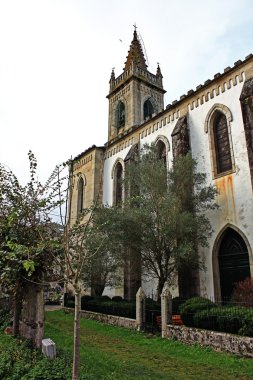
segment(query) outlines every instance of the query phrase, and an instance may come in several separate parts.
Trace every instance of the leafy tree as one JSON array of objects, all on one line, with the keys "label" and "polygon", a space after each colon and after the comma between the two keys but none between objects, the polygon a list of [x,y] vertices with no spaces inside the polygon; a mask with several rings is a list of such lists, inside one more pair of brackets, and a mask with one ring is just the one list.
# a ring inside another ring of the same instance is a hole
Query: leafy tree
[{"label": "leafy tree", "polygon": [[[59,199],[59,189],[65,178],[60,178],[62,168],[57,166],[44,186],[36,179],[37,162],[35,157],[31,151],[28,153],[30,166],[30,181],[23,187],[13,172],[0,164],[0,286],[14,297],[14,310],[13,331],[15,335],[21,333],[24,337],[32,339],[35,345],[40,346],[43,335],[44,310],[43,293],[43,284],[59,278],[62,256],[63,258],[62,229],[52,220],[52,215],[62,202],[61,197]],[[23,314],[20,332],[19,330],[21,309]]]},{"label": "leafy tree", "polygon": [[[114,224],[112,223],[112,219],[106,219],[108,216],[108,210],[101,206],[96,206],[93,211],[91,227],[89,232],[87,235],[86,244],[90,253],[90,259],[85,262],[84,269],[82,273],[82,281],[87,287],[91,287],[91,291],[94,296],[102,296],[105,287],[112,287],[122,284],[122,276],[123,258],[118,248],[118,244],[115,239],[111,239],[110,226],[113,228]],[[104,215],[105,211],[107,215]]]},{"label": "leafy tree", "polygon": [[174,283],[176,276],[181,267],[196,268],[205,266],[200,260],[197,247],[204,247],[208,245],[208,239],[212,232],[211,224],[205,212],[216,207],[214,200],[216,192],[212,186],[206,186],[205,182],[206,178],[205,174],[197,172],[197,163],[189,154],[176,160],[172,168],[168,172],[163,161],[158,159],[156,148],[152,146],[145,146],[141,153],[127,168],[124,183],[125,191],[128,195],[121,207],[108,207],[104,214],[104,223],[109,219],[108,232],[112,239],[116,241],[123,255],[128,251],[135,252],[137,258],[140,251],[143,274],[158,281],[158,294],[160,295],[165,282]]},{"label": "leafy tree", "polygon": [[[79,373],[80,330],[81,292],[93,286],[94,291],[98,294],[102,294],[103,290],[106,285],[113,285],[117,284],[120,278],[117,273],[117,269],[121,262],[121,255],[115,255],[115,242],[111,241],[108,233],[108,229],[102,227],[108,223],[103,220],[103,209],[99,205],[99,192],[94,203],[90,208],[85,209],[78,215],[77,219],[73,225],[68,221],[65,232],[65,245],[64,243],[65,254],[66,276],[68,284],[74,289],[75,297],[74,337],[73,367],[72,376],[73,380],[78,379]],[[69,198],[69,210],[72,206],[72,183],[74,179],[72,164],[70,164],[69,187],[70,191]]]}]

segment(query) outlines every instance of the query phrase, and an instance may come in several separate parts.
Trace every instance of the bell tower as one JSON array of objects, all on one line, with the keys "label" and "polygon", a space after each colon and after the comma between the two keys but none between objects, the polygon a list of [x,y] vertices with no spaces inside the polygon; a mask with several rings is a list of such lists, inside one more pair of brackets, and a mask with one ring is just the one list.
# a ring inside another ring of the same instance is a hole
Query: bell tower
[{"label": "bell tower", "polygon": [[147,70],[147,64],[144,55],[141,43],[137,34],[135,26],[133,37],[122,74],[116,77],[113,68],[109,82],[110,86],[109,93],[107,97],[109,101],[108,141],[123,133],[131,128],[138,126],[164,109],[164,93],[167,92],[163,89],[162,76],[159,64],[158,65],[156,74],[153,74]]}]

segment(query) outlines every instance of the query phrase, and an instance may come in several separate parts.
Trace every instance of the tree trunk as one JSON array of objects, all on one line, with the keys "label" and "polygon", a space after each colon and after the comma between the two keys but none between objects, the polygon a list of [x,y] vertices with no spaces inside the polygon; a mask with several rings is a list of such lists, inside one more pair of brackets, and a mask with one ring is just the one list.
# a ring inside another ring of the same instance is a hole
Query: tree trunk
[{"label": "tree trunk", "polygon": [[81,299],[81,291],[79,287],[78,286],[75,290],[75,308],[74,329],[74,344],[73,363],[72,376],[72,380],[78,380],[79,378],[79,374],[80,354],[80,319]]},{"label": "tree trunk", "polygon": [[25,288],[23,299],[22,319],[20,329],[20,336],[32,341],[35,347],[40,348],[42,343],[42,339],[44,334],[44,293],[42,287],[30,284]]},{"label": "tree trunk", "polygon": [[36,307],[36,325],[35,340],[34,342],[36,347],[39,348],[42,346],[42,340],[44,336],[44,292],[43,288],[39,288],[38,290],[37,288]]},{"label": "tree trunk", "polygon": [[18,336],[19,334],[19,328],[21,315],[22,307],[22,292],[19,286],[18,286],[14,296],[13,303],[13,334],[14,336]]},{"label": "tree trunk", "polygon": [[166,281],[165,279],[161,278],[159,278],[158,282],[157,293],[158,291],[157,298],[160,300],[164,285]]}]

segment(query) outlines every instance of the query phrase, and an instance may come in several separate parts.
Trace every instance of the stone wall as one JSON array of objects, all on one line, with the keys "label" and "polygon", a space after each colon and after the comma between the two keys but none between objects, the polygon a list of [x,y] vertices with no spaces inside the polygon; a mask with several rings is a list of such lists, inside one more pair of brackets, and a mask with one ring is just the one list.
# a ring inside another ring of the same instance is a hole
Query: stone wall
[{"label": "stone wall", "polygon": [[[135,330],[137,328],[135,319],[125,318],[123,317],[104,314],[90,311],[86,311],[82,310],[81,313],[81,317],[98,321],[104,323],[116,326],[123,327],[130,329],[134,329]],[[74,313],[74,309],[70,308],[64,308],[69,312]]]},{"label": "stone wall", "polygon": [[253,358],[253,338],[248,337],[244,337],[231,334],[224,333],[192,328],[181,326],[167,325],[167,339],[176,339],[185,343],[195,344],[196,343],[201,345],[210,347],[217,351],[221,351],[239,355]]},{"label": "stone wall", "polygon": [[[217,351],[229,353],[247,357],[253,358],[253,338],[240,336],[231,334],[206,330],[183,326],[167,325],[167,330],[163,337],[169,339],[174,339],[189,344],[196,344],[209,347]],[[138,325],[134,319],[127,318],[88,311],[81,310],[81,316],[85,318],[95,320],[107,324],[126,328],[134,330],[138,330]],[[70,308],[64,308],[67,312],[74,313],[74,309]]]}]

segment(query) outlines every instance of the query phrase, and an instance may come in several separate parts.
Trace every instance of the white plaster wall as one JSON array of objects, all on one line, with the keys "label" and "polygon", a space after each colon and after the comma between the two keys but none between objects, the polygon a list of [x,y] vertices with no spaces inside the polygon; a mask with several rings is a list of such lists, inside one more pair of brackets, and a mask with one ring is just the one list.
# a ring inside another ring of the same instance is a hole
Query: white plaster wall
[{"label": "white plaster wall", "polygon": [[107,204],[112,207],[113,201],[113,180],[112,176],[113,172],[113,168],[117,160],[120,159],[124,160],[127,154],[131,148],[131,146],[124,149],[110,157],[105,160],[103,178],[103,204]]},{"label": "white plaster wall", "polygon": [[[112,176],[113,168],[117,160],[120,159],[124,160],[132,145],[109,157],[105,161],[104,169],[103,192],[103,203],[105,204],[112,205],[113,201],[113,181]],[[170,148],[168,154],[168,166],[171,167],[172,163],[172,147],[171,134],[176,124],[177,120],[177,119],[168,123],[164,126],[160,127],[152,132],[153,125],[147,127],[144,132],[142,137],[141,132],[139,136],[140,148],[141,148],[146,144],[150,144],[156,140],[160,136],[164,136],[168,139]],[[138,141],[134,141],[135,144]]]},{"label": "white plaster wall", "polygon": [[[189,111],[189,122],[191,143],[191,147],[193,155],[198,161],[198,170],[207,173],[207,183],[211,183],[215,185],[216,181],[212,179],[211,158],[208,134],[204,130],[204,125],[207,114],[214,104],[218,103],[226,105],[232,113],[231,133],[236,172],[232,174],[233,188],[233,194],[228,194],[227,195],[227,204],[224,204],[224,197],[217,196],[217,203],[222,207],[217,211],[209,212],[209,214],[214,232],[210,240],[210,245],[209,249],[201,250],[205,257],[207,271],[201,274],[202,294],[210,296],[214,296],[212,258],[213,246],[218,233],[229,223],[240,229],[247,238],[251,247],[253,247],[253,206],[251,182],[244,130],[241,108],[239,99],[243,85],[243,82],[234,86],[194,109]],[[231,204],[231,195],[234,200],[234,204]]]},{"label": "white plaster wall", "polygon": [[[166,137],[169,143],[169,149],[167,157],[168,161],[168,167],[170,168],[172,164],[173,157],[172,150],[172,143],[171,134],[175,126],[178,119],[175,119],[175,120],[169,123],[168,123],[164,126],[160,127],[152,132],[152,126],[150,134],[145,132],[143,138],[141,135],[143,134],[140,134],[139,138],[140,144],[140,149],[141,147],[142,149],[145,144],[149,144],[150,145],[153,141],[154,143],[158,137],[159,139],[159,136],[163,136]],[[150,128],[147,127],[148,132]]]},{"label": "white plaster wall", "polygon": [[[211,158],[208,133],[205,132],[204,127],[206,116],[213,105],[217,103],[226,105],[231,111],[233,118],[231,125],[231,134],[236,172],[232,174],[233,184],[233,193],[234,205],[231,204],[231,193],[227,197],[227,204],[224,204],[224,200],[218,194],[217,203],[223,206],[218,210],[208,212],[214,232],[210,239],[209,248],[201,249],[200,253],[205,257],[206,272],[201,272],[200,278],[201,284],[201,293],[207,296],[214,297],[212,253],[215,240],[220,231],[229,223],[237,227],[246,237],[251,247],[253,248],[253,204],[251,182],[244,130],[240,103],[239,99],[243,85],[243,82],[231,86],[231,88],[209,100],[189,111],[188,120],[190,132],[190,139],[192,154],[197,159],[198,165],[198,170],[207,173],[207,184],[212,183],[214,186],[216,183],[212,176]],[[173,120],[162,126],[161,120],[157,120],[156,124],[150,124],[138,135],[141,149],[144,144],[154,142],[158,136],[164,136],[168,139],[170,147],[168,154],[168,166],[171,167],[173,158],[172,153],[172,143],[171,134],[176,124],[178,117]],[[112,205],[113,187],[112,171],[115,163],[119,158],[124,159],[131,148],[131,145],[105,160],[104,172],[103,199],[104,204]],[[155,282],[145,281],[144,284],[145,291],[149,294],[156,288]],[[253,263],[253,256],[251,259]]]}]

